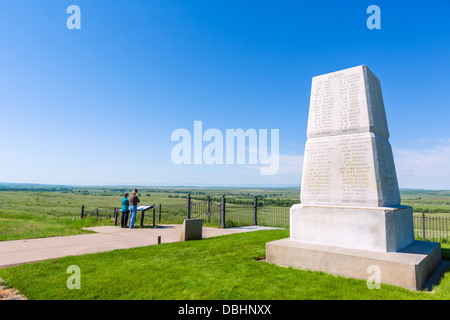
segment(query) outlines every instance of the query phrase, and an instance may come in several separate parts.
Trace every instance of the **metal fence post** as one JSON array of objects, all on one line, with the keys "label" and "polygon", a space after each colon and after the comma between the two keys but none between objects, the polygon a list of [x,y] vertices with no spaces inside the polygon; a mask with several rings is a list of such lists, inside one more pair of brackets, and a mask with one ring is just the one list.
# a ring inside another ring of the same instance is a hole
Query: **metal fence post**
[{"label": "metal fence post", "polygon": [[159,204],[159,208],[158,219],[158,223],[162,222],[161,221],[161,204]]},{"label": "metal fence post", "polygon": [[[143,228],[144,226],[145,210],[142,210],[140,223],[140,227]],[[136,215],[137,217],[137,214]]]},{"label": "metal fence post", "polygon": [[96,212],[96,217],[98,220],[99,214],[99,210],[97,207]]},{"label": "metal fence post", "polygon": [[211,212],[211,200],[209,194],[207,197],[207,212],[208,222],[210,222]]},{"label": "metal fence post", "polygon": [[[117,224],[117,217],[118,215],[117,210],[118,209],[114,208],[114,226],[118,225]],[[123,215],[123,212],[122,213]]]},{"label": "metal fence post", "polygon": [[253,225],[257,226],[257,198],[258,197],[254,196],[253,203]]},{"label": "metal fence post", "polygon": [[155,213],[156,209],[154,204],[153,211],[153,227],[155,227]]},{"label": "metal fence post", "polygon": [[425,228],[425,214],[426,213],[422,212],[422,221],[423,235],[423,239],[425,242],[425,235],[426,237]]},{"label": "metal fence post", "polygon": [[225,215],[225,204],[226,200],[225,199],[225,195],[222,196],[221,205],[221,226],[222,228],[226,228]]},{"label": "metal fence post", "polygon": [[187,219],[190,219],[191,217],[191,198],[190,194],[188,194],[187,199]]},{"label": "metal fence post", "polygon": [[82,205],[81,208],[81,220],[84,216],[84,205]]}]

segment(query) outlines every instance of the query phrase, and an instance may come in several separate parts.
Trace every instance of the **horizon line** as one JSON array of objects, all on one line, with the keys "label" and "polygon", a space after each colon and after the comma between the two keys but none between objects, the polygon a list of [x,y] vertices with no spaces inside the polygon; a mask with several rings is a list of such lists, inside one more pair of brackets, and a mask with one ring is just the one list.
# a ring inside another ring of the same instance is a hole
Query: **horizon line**
[{"label": "horizon line", "polygon": [[[223,185],[192,184],[173,185],[171,184],[151,184],[147,185],[143,184],[76,184],[50,184],[40,183],[6,182],[0,182],[0,186],[13,185],[36,186],[59,187],[75,187],[96,188],[94,187],[103,188],[123,188],[127,187],[132,188],[197,188],[296,188],[301,189],[300,185],[286,184],[278,184],[256,185],[249,184]],[[400,187],[399,190],[414,190],[437,191],[450,191],[450,189],[436,189],[420,188]]]}]

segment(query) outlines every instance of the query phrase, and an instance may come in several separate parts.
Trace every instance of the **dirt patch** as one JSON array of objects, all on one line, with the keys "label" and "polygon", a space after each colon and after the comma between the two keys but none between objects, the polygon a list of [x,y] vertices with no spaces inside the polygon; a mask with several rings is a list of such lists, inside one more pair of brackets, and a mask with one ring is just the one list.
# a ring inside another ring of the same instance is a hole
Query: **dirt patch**
[{"label": "dirt patch", "polygon": [[26,300],[26,298],[22,295],[20,294],[18,290],[13,289],[9,288],[5,288],[5,286],[1,285],[3,281],[4,280],[0,279],[0,300]]}]

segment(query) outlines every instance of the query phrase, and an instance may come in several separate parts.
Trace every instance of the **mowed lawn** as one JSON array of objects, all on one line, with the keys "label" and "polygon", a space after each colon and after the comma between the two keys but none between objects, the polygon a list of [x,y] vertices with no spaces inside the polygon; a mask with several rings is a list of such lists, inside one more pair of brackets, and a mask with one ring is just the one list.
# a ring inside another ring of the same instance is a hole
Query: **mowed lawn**
[{"label": "mowed lawn", "polygon": [[[440,284],[434,288],[434,292],[414,292],[401,288],[382,284],[380,289],[368,289],[366,281],[344,278],[317,272],[305,271],[277,266],[258,260],[265,255],[265,246],[266,242],[288,237],[289,230],[270,230],[236,234],[195,241],[174,243],[79,256],[75,256],[14,267],[0,270],[0,277],[5,280],[4,284],[17,288],[29,299],[170,299],[253,299],[257,300],[272,299],[450,299],[450,272],[446,275]],[[73,264],[81,269],[81,289],[67,289],[67,279],[71,276],[67,272],[67,268]],[[448,258],[449,246],[443,251]]]},{"label": "mowed lawn", "polygon": [[81,228],[103,225],[112,225],[114,222],[107,220],[97,220],[96,218],[76,219],[74,220],[70,217],[56,217],[43,214],[39,214],[22,211],[9,212],[0,210],[0,241],[17,240],[21,239],[40,238],[81,234],[92,232]]}]

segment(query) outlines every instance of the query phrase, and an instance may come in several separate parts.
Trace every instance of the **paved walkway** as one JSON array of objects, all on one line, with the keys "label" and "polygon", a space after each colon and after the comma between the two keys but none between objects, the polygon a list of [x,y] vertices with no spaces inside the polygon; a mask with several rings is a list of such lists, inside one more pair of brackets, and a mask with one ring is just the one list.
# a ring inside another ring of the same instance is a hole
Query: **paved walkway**
[{"label": "paved walkway", "polygon": [[[161,225],[156,228],[130,229],[123,229],[119,227],[109,226],[91,227],[85,229],[97,232],[96,233],[88,234],[32,239],[8,241],[0,241],[0,269],[16,265],[68,256],[86,254],[153,245],[158,244],[158,236],[161,236],[161,243],[167,243],[179,241],[181,230],[181,225]],[[203,237],[206,238],[229,234],[270,229],[274,228],[254,226],[246,227],[221,229],[217,228],[203,227]]]}]

